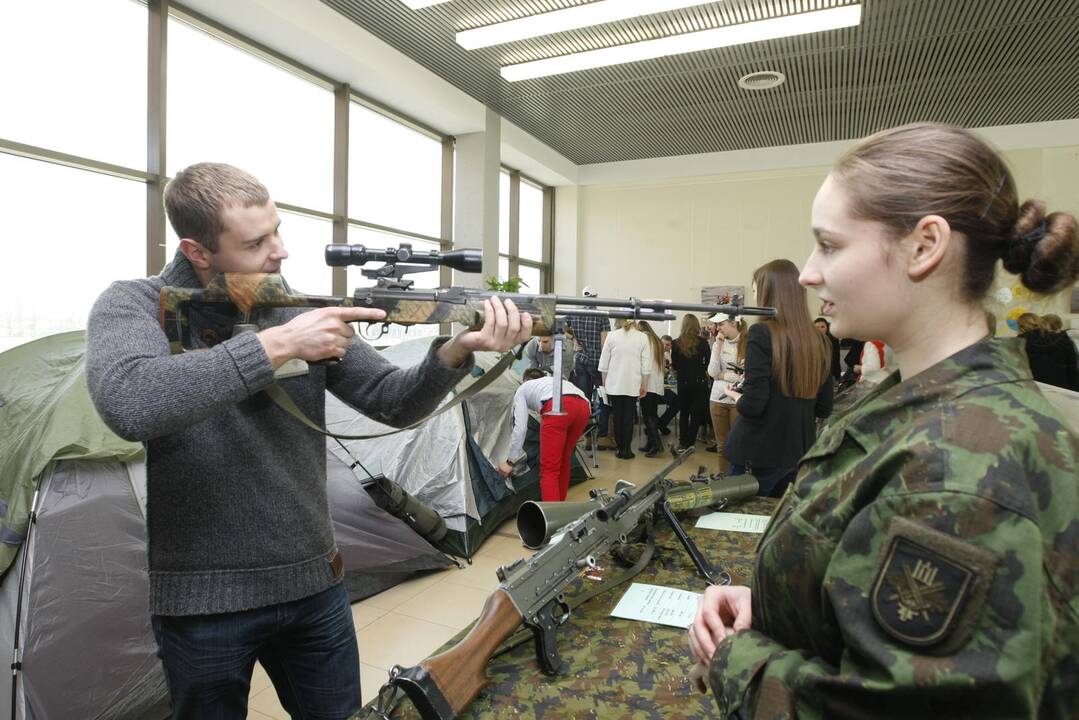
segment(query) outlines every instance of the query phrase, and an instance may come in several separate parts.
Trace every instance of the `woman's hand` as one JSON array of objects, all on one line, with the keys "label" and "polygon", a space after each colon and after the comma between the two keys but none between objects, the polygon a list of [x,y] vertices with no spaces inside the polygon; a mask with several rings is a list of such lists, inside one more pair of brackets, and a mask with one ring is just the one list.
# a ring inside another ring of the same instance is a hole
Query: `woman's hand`
[{"label": "woman's hand", "polygon": [[497,468],[498,473],[504,478],[508,478],[513,470],[513,465],[507,461],[506,461],[499,464]]},{"label": "woman's hand", "polygon": [[711,586],[706,589],[699,604],[695,619],[688,632],[690,650],[695,661],[706,665],[710,663],[717,644],[730,634],[752,627],[751,589],[744,586]]},{"label": "woman's hand", "polygon": [[732,398],[737,402],[742,396],[742,393],[732,390],[730,384],[724,388],[724,394]]}]

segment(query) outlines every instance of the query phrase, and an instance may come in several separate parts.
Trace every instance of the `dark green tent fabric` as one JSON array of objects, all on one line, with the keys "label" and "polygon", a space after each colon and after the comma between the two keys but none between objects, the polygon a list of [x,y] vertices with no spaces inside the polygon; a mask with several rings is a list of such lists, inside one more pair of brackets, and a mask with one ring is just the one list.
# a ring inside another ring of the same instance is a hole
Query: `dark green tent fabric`
[{"label": "dark green tent fabric", "polygon": [[55,460],[75,459],[123,462],[138,459],[143,453],[143,445],[123,440],[110,431],[99,418],[90,399],[84,377],[85,332],[75,331],[45,337],[16,347],[0,354],[0,573],[6,572],[25,537],[32,499],[39,477],[49,463]]}]

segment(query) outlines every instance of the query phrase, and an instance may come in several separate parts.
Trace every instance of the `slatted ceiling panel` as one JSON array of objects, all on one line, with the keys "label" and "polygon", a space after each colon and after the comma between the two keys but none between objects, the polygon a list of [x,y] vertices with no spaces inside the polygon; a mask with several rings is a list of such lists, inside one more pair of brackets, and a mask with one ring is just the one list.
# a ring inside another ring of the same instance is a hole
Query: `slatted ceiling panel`
[{"label": "slatted ceiling panel", "polygon": [[[577,163],[582,164],[849,139],[910,121],[937,120],[973,127],[1079,118],[1079,0],[864,0],[862,24],[858,27],[686,54],[512,83],[502,80],[498,66],[783,15],[849,5],[853,0],[726,0],[473,51],[464,50],[453,40],[457,31],[582,4],[586,0],[456,0],[414,12],[398,0],[323,0],[326,4],[446,79]],[[759,70],[778,70],[788,77],[784,86],[753,93],[736,86],[739,77]]]}]

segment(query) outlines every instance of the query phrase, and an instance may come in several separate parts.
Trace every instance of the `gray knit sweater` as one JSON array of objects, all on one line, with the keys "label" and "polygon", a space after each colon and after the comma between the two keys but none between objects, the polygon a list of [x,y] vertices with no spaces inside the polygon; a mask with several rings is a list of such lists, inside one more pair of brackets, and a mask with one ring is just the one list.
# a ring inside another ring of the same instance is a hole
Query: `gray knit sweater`
[{"label": "gray knit sweater", "polygon": [[[88,321],[86,373],[90,394],[105,423],[122,438],[144,441],[147,451],[147,520],[151,613],[162,615],[191,615],[238,611],[307,597],[338,583],[329,563],[336,551],[327,500],[325,439],[281,410],[261,390],[273,382],[273,369],[256,334],[243,333],[198,352],[172,355],[158,320],[159,289],[166,285],[201,286],[189,262],[179,253],[158,277],[113,283],[94,304]],[[442,338],[418,367],[399,369],[358,337],[340,363],[334,367],[313,366],[309,375],[280,380],[280,385],[309,417],[322,424],[326,389],[365,414],[388,425],[403,426],[428,413],[471,368],[472,360],[461,368],[447,368],[434,354]],[[210,316],[193,319],[195,337],[207,337],[201,330],[217,325],[222,337],[228,337],[228,323]],[[298,310],[267,310],[257,321],[261,328],[281,324]]]}]

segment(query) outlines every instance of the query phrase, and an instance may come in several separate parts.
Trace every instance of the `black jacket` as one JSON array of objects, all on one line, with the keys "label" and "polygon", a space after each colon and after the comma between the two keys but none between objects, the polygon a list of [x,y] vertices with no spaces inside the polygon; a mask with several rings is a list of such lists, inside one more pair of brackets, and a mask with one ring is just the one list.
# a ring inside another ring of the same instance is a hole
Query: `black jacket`
[{"label": "black jacket", "polygon": [[1066,334],[1061,332],[1044,332],[1037,329],[1021,335],[1025,340],[1025,348],[1034,380],[1079,392],[1079,358],[1074,344]]},{"label": "black jacket", "polygon": [[678,391],[683,392],[706,386],[708,380],[707,371],[710,355],[710,350],[707,342],[703,339],[698,338],[693,355],[689,357],[683,354],[681,346],[678,340],[673,343],[671,352],[672,366],[676,374]]},{"label": "black jacket", "polygon": [[738,417],[734,424],[727,441],[725,453],[732,462],[761,469],[793,468],[814,442],[816,428],[815,417],[826,417],[831,414],[833,398],[833,379],[827,375],[815,399],[800,399],[781,394],[776,379],[772,377],[772,345],[771,334],[766,324],[758,323],[749,327],[745,355],[745,377],[742,396],[737,403]]}]

